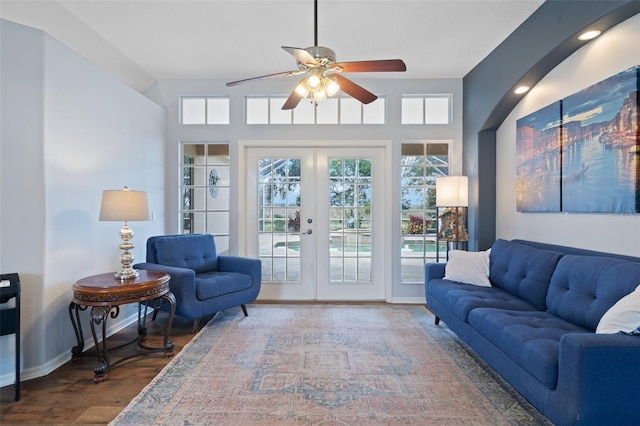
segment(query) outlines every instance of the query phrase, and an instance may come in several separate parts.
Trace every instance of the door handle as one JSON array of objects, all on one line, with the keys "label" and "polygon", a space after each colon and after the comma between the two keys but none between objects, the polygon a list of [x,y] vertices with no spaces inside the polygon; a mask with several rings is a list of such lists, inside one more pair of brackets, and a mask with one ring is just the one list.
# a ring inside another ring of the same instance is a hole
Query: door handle
[{"label": "door handle", "polygon": [[309,235],[312,234],[313,230],[312,232],[312,229],[309,229],[304,233]]}]

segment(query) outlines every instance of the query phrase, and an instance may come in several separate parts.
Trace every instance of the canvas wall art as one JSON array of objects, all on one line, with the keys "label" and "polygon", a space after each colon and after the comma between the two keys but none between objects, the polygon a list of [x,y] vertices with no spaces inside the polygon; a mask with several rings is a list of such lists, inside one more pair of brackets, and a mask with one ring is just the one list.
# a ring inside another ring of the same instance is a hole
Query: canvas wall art
[{"label": "canvas wall art", "polygon": [[640,78],[640,66],[635,66],[518,120],[517,125],[517,211],[553,211],[595,213],[640,213],[640,138],[638,105]]},{"label": "canvas wall art", "polygon": [[638,72],[640,68],[636,66],[622,72],[564,99],[562,107],[563,111],[562,128],[563,126],[562,210],[569,212],[593,212],[638,213],[640,157],[638,149]]},{"label": "canvas wall art", "polygon": [[561,174],[561,102],[559,101],[518,120],[517,121],[517,143],[516,152],[517,162],[516,171],[517,211],[544,212],[559,212],[561,208],[560,178]]}]

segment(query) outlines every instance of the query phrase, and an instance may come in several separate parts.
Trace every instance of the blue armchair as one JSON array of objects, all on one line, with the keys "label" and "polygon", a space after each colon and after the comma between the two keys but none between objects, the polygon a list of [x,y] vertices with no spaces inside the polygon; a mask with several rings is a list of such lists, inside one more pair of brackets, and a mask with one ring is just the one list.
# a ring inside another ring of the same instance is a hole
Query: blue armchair
[{"label": "blue armchair", "polygon": [[208,234],[185,234],[150,237],[147,241],[146,263],[135,264],[134,268],[140,269],[162,271],[170,274],[170,288],[176,299],[176,314],[194,321],[193,332],[197,330],[201,318],[232,307],[240,306],[247,317],[246,304],[255,301],[261,288],[261,260],[235,256],[218,255],[213,236]]}]

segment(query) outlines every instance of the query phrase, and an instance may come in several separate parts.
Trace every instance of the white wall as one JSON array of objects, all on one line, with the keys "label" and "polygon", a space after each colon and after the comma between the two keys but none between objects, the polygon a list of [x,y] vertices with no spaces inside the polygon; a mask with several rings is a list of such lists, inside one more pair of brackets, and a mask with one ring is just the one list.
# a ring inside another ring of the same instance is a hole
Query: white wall
[{"label": "white wall", "polygon": [[515,186],[516,170],[516,120],[565,97],[640,63],[640,15],[636,15],[608,31],[579,50],[553,70],[528,93],[507,118],[497,132],[497,159],[496,186],[497,196],[496,237],[506,239],[519,238],[636,256],[640,256],[640,215],[548,213],[520,213],[516,211],[516,190]]},{"label": "white wall", "polygon": [[[103,189],[119,189],[124,186],[148,192],[151,208],[157,218],[155,222],[134,222],[130,225],[136,233],[134,254],[139,261],[145,257],[144,243],[149,235],[164,233],[164,109],[103,71],[54,39],[39,31],[6,21],[0,21],[2,40],[2,134],[1,147],[2,195],[0,209],[0,267],[3,273],[19,272],[22,284],[23,379],[37,377],[48,373],[70,359],[70,350],[75,344],[75,337],[68,314],[73,282],[85,276],[116,270],[119,266],[119,233],[122,223],[97,221]],[[1,337],[0,385],[13,383],[13,356],[13,339],[14,335]],[[117,330],[135,311],[132,305],[121,311],[117,320],[108,322]],[[85,311],[83,324],[86,337],[90,338],[88,317]]]},{"label": "white wall", "polygon": [[[4,273],[19,272],[22,283],[22,302],[23,308],[21,325],[23,346],[34,349],[43,337],[40,316],[42,309],[43,266],[42,257],[44,242],[44,180],[42,138],[44,124],[43,111],[44,94],[42,88],[44,76],[43,34],[0,20],[0,77],[1,102],[0,121],[0,271]],[[0,337],[0,384],[13,383],[13,373],[5,374],[14,371],[14,335]],[[35,366],[40,354],[31,354],[29,363]]]}]

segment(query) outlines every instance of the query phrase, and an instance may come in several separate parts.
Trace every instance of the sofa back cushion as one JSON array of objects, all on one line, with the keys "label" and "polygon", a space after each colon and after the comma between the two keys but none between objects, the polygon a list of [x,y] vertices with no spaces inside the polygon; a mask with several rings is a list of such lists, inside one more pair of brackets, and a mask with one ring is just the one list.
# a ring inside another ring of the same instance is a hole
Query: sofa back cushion
[{"label": "sofa back cushion", "polygon": [[493,286],[499,287],[514,295],[524,299],[540,310],[544,310],[546,306],[546,301],[549,284],[558,260],[562,257],[562,253],[534,248],[526,245],[498,239],[491,248],[490,261],[490,280]]},{"label": "sofa back cushion", "polygon": [[632,292],[640,283],[640,262],[636,262],[601,256],[565,255],[558,263],[552,278],[546,301],[549,312],[568,321],[594,331],[603,315],[619,300]]},{"label": "sofa back cushion", "polygon": [[155,255],[150,258],[149,253],[147,255],[148,261],[164,265],[191,269],[198,273],[213,271],[218,270],[218,258],[213,236],[208,234],[187,234],[183,235],[176,235],[152,237],[151,244],[147,244],[147,250],[155,250]]}]

